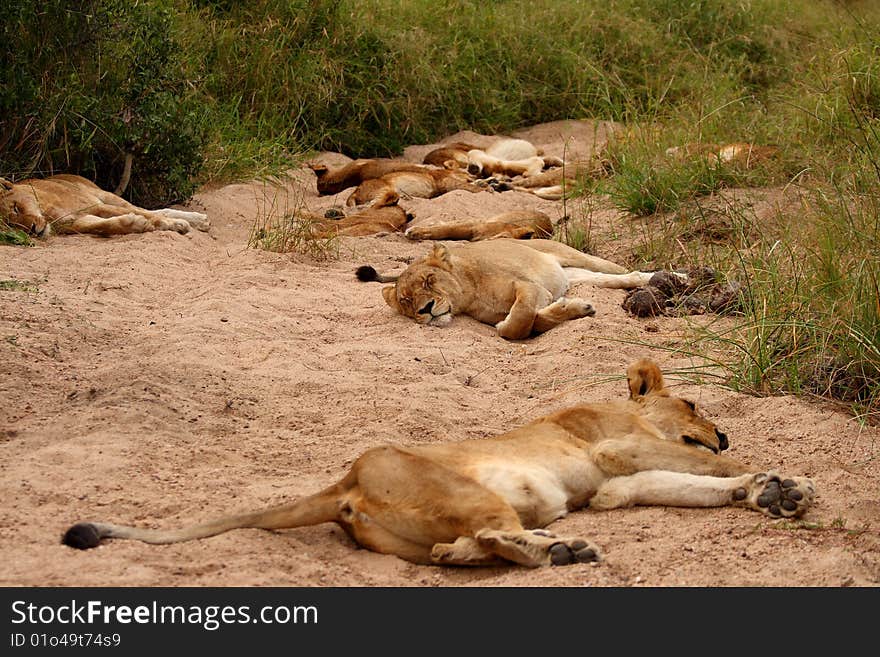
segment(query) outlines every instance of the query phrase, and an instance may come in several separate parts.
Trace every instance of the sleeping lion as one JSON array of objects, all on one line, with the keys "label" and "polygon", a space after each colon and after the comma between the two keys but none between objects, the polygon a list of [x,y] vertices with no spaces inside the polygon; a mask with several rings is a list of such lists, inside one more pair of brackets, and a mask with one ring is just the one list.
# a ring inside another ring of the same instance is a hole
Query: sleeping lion
[{"label": "sleeping lion", "polygon": [[693,403],[670,395],[657,364],[645,358],[632,364],[627,371],[629,399],[617,401],[581,404],[552,413],[493,438],[409,446],[387,445],[365,451],[340,481],[317,493],[271,508],[231,515],[177,529],[148,529],[102,522],[80,522],[67,529],[62,542],[79,549],[94,548],[105,538],[132,539],[158,545],[200,539],[243,527],[276,530],[335,522],[362,547],[417,563],[447,565],[520,565],[532,567],[599,561],[600,549],[584,537],[559,535],[543,528],[573,511],[588,506],[595,511],[640,505],[691,507],[741,506],[772,518],[801,516],[814,500],[814,484],[807,478],[781,476],[720,455],[728,446],[727,436],[697,411]]},{"label": "sleeping lion", "polygon": [[613,262],[583,253],[558,241],[543,239],[520,240],[503,238],[452,246],[436,243],[428,256],[414,262],[399,275],[380,275],[371,266],[361,266],[356,273],[360,281],[395,282],[381,291],[391,309],[422,324],[445,327],[456,314],[464,314],[496,327],[501,337],[517,340],[547,331],[565,321],[595,315],[592,304],[582,299],[563,296],[571,284],[583,282],[599,287],[629,289],[646,285],[653,274],[649,272],[629,272]]},{"label": "sleeping lion", "polygon": [[206,232],[211,225],[204,213],[170,209],[148,210],[134,205],[114,193],[103,190],[91,181],[76,175],[60,174],[41,179],[29,179],[14,184],[0,177],[0,220],[35,237],[47,237],[51,234],[90,234],[104,237],[161,230],[169,230],[185,234],[193,227]]}]

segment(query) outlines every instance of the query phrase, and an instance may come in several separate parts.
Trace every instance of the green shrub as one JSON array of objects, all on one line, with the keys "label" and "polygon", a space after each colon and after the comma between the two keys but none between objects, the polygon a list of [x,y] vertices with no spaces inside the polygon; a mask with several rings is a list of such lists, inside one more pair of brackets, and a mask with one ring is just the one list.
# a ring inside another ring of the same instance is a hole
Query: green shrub
[{"label": "green shrub", "polygon": [[113,190],[122,177],[126,153],[133,156],[131,183],[125,196],[149,207],[187,198],[195,187],[193,181],[202,163],[206,117],[196,96],[196,80],[187,68],[182,47],[176,38],[175,3],[171,0],[132,3],[125,0],[22,0],[5,9],[0,20],[0,39],[5,43],[0,55],[0,143],[0,174],[17,178],[60,172],[80,173]]}]

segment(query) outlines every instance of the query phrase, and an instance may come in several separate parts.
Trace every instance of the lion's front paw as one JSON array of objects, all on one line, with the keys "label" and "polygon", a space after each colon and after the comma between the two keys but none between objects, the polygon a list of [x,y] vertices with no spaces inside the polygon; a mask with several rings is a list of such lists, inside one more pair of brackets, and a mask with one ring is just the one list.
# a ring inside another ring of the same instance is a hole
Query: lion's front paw
[{"label": "lion's front paw", "polygon": [[570,312],[574,318],[590,317],[595,316],[596,312],[594,306],[590,303],[582,299],[574,298],[571,299],[565,298],[565,309]]},{"label": "lion's front paw", "polygon": [[803,514],[813,502],[815,494],[813,482],[809,478],[797,477],[783,478],[773,472],[754,474],[752,481],[748,487],[737,488],[734,492],[735,503],[748,507],[766,514],[774,518],[787,517],[797,517]]},{"label": "lion's front paw", "polygon": [[191,228],[190,224],[188,221],[181,219],[169,219],[168,222],[168,229],[173,230],[181,234],[185,234],[189,232]]},{"label": "lion's front paw", "polygon": [[200,231],[207,232],[211,229],[211,223],[206,214],[198,213],[190,213],[195,216],[188,219],[188,223],[193,227]]}]

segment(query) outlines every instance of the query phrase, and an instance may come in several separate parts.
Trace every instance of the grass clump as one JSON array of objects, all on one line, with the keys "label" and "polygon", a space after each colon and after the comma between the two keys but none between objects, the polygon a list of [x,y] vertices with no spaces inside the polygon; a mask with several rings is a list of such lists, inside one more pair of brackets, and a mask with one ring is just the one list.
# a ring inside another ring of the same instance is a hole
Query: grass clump
[{"label": "grass clump", "polygon": [[314,219],[310,218],[304,211],[305,203],[301,197],[294,200],[292,206],[283,210],[278,207],[278,196],[274,196],[260,212],[251,229],[247,247],[279,253],[298,253],[319,261],[338,259],[340,252],[340,242],[337,236],[316,237],[313,228]]},{"label": "grass clump", "polygon": [[34,292],[39,292],[39,287],[37,283],[30,281],[26,281],[15,279],[8,279],[4,280],[0,280],[0,291],[11,291]]},{"label": "grass clump", "polygon": [[27,233],[17,228],[8,226],[0,222],[0,245],[25,246],[33,246],[34,242]]},{"label": "grass clump", "polygon": [[280,253],[295,252],[319,261],[338,259],[340,251],[339,240],[334,236],[324,238],[314,237],[312,227],[313,221],[294,213],[278,217],[264,218],[257,221],[252,228],[248,242],[248,247]]}]

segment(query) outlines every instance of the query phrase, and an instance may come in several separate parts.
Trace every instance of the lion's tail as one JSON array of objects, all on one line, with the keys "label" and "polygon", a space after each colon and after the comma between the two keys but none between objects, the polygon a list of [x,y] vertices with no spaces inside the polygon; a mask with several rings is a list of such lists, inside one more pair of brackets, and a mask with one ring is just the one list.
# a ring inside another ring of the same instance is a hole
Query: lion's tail
[{"label": "lion's tail", "polygon": [[362,265],[356,271],[356,275],[357,279],[363,282],[376,282],[387,283],[396,282],[400,276],[396,275],[385,275],[379,274],[372,266],[366,265]]},{"label": "lion's tail", "polygon": [[329,522],[337,519],[340,498],[338,487],[334,486],[322,492],[291,503],[260,511],[230,516],[183,528],[167,530],[139,528],[108,523],[88,522],[76,523],[67,530],[62,538],[63,544],[79,549],[88,549],[98,546],[103,538],[131,539],[153,544],[168,544],[209,537],[238,528],[283,529]]}]

